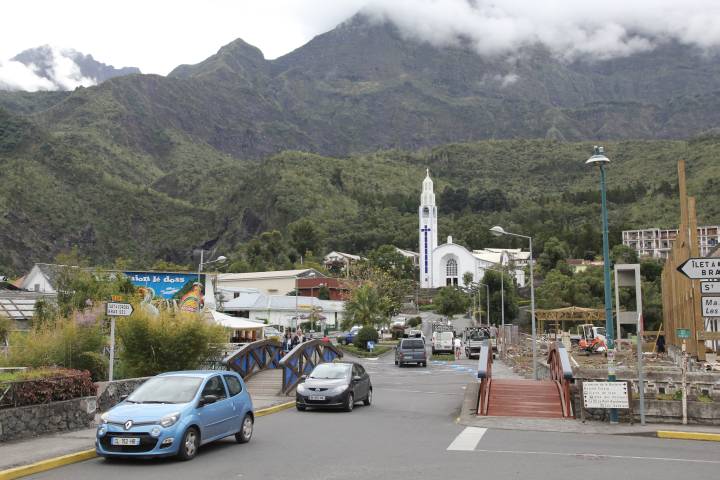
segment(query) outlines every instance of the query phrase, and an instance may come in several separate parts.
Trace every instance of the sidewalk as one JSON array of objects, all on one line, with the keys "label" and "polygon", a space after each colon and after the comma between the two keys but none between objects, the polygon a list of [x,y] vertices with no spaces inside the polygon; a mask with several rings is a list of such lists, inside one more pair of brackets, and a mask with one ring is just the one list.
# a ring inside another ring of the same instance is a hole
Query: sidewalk
[{"label": "sidewalk", "polygon": [[[71,432],[55,434],[0,444],[0,479],[4,479],[2,471],[15,467],[27,465],[61,456],[83,451],[94,449],[95,434],[96,428],[90,428]],[[291,397],[278,397],[264,396],[262,397],[253,397],[253,402],[256,412],[260,410],[265,409],[292,401]]]}]

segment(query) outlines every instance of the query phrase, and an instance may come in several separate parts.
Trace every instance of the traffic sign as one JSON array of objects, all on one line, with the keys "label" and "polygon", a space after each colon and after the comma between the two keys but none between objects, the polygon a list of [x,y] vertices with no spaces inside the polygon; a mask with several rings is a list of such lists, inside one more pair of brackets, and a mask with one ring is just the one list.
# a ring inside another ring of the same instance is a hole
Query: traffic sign
[{"label": "traffic sign", "polygon": [[720,317],[720,297],[703,297],[701,298],[703,314],[701,315],[704,317]]},{"label": "traffic sign", "polygon": [[126,303],[108,302],[106,306],[106,315],[109,316],[123,316],[123,317],[132,315],[133,311],[133,307],[130,303]]},{"label": "traffic sign", "polygon": [[714,258],[691,258],[676,268],[677,270],[691,279],[711,279],[720,280],[720,257]]},{"label": "traffic sign", "polygon": [[679,339],[686,339],[690,338],[690,329],[681,328],[677,328],[676,330],[676,334]]},{"label": "traffic sign", "polygon": [[701,294],[705,295],[708,294],[720,294],[720,282],[701,282]]}]

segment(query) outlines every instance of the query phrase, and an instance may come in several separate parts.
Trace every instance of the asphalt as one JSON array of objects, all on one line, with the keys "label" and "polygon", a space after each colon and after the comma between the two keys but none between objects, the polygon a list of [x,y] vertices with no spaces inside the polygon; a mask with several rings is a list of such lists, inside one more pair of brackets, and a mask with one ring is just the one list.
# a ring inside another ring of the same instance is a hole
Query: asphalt
[{"label": "asphalt", "polygon": [[581,478],[588,479],[627,478],[640,479],[715,478],[720,468],[720,449],[717,443],[629,436],[511,430],[466,426],[458,422],[466,388],[473,378],[475,362],[461,361],[459,365],[432,363],[426,367],[397,368],[391,354],[378,359],[362,361],[371,375],[374,388],[374,404],[368,407],[358,405],[352,413],[321,411],[298,412],[293,409],[257,419],[254,438],[245,446],[226,440],[204,447],[192,462],[169,460],[109,462],[95,459],[29,477],[49,479],[105,479],[152,478],[157,480],[191,478],[216,479],[418,479],[461,478],[536,479]]}]

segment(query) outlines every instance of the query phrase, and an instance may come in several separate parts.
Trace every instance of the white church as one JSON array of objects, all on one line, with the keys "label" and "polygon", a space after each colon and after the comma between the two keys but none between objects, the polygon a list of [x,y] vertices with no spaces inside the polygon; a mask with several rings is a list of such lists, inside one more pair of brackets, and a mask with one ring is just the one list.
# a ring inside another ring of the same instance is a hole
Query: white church
[{"label": "white church", "polygon": [[525,268],[530,260],[530,253],[519,249],[496,249],[470,250],[452,242],[452,236],[447,237],[447,243],[438,246],[438,232],[437,223],[438,213],[432,181],[428,172],[423,182],[419,212],[419,252],[420,284],[421,288],[437,288],[449,285],[465,286],[463,275],[468,272],[472,274],[472,282],[482,282],[485,271],[489,269],[498,269],[502,264],[505,268],[505,272],[509,273],[520,287],[525,285]]}]

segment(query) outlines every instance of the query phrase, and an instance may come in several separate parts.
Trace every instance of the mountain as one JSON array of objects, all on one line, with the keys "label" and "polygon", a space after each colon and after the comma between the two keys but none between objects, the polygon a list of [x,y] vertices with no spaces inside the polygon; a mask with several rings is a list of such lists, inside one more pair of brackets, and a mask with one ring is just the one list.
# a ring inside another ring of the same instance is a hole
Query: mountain
[{"label": "mountain", "polygon": [[611,190],[613,232],[621,228],[676,224],[672,186],[677,158],[688,159],[691,190],[699,195],[698,209],[703,223],[720,223],[716,189],[719,138],[713,134],[720,123],[720,66],[716,57],[670,41],[625,59],[564,62],[541,47],[528,48],[515,57],[483,58],[468,46],[441,48],[406,38],[393,25],[357,16],[275,61],[265,59],[260,50],[238,39],[199,64],[179,66],[166,77],[140,74],[122,76],[70,92],[0,93],[0,268],[18,272],[34,261],[50,261],[59,252],[77,245],[96,262],[111,262],[119,256],[147,264],[158,258],[183,264],[195,247],[215,246],[229,252],[264,230],[281,229],[301,218],[312,219],[327,235],[330,248],[361,252],[388,241],[414,249],[418,186],[425,168],[430,167],[447,201],[441,229],[474,246],[486,246],[488,223],[502,223],[546,237],[555,233],[592,249],[597,207],[590,199],[597,179],[581,165],[596,140],[604,141],[614,161],[608,180]]}]

